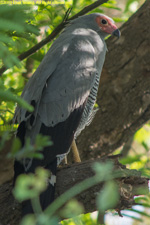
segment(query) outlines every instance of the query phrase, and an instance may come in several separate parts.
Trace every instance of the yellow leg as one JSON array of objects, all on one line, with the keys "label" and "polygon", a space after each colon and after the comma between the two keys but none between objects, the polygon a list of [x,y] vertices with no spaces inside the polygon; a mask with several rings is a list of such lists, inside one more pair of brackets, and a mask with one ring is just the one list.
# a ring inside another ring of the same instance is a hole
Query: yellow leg
[{"label": "yellow leg", "polygon": [[67,158],[67,154],[64,159],[64,162],[67,166],[68,163]]},{"label": "yellow leg", "polygon": [[80,155],[79,157],[79,152],[76,145],[75,139],[74,138],[71,146],[73,151],[73,157],[75,162],[81,162]]}]

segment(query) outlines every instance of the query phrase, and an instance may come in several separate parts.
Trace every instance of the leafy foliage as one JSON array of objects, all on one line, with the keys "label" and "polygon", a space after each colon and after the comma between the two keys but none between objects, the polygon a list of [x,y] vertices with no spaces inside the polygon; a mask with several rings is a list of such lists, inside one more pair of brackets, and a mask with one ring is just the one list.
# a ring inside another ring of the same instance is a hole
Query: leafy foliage
[{"label": "leafy foliage", "polygon": [[27,103],[27,102],[20,98],[16,95],[14,95],[12,91],[8,89],[5,89],[4,86],[1,85],[0,88],[1,88],[0,93],[0,97],[2,101],[7,101],[7,102],[11,101],[9,102],[14,102],[18,103],[21,107],[25,108],[30,112],[34,111],[33,110],[33,107]]},{"label": "leafy foliage", "polygon": [[[15,65],[20,67],[20,62],[17,56],[20,50],[24,50],[22,48],[27,46],[27,41],[32,40],[32,35],[38,35],[39,31],[38,27],[32,24],[31,20],[35,19],[34,18],[31,12],[31,7],[24,5],[1,5],[0,12],[0,65],[4,64],[7,67],[11,67]],[[7,124],[7,120],[12,119],[14,108],[14,104],[12,103],[16,103],[32,112],[33,107],[28,104],[23,100],[15,94],[21,91],[20,86],[23,87],[22,83],[20,78],[18,77],[19,81],[16,85],[17,80],[13,76],[14,74],[8,72],[5,76],[1,78],[0,83],[0,98],[1,102],[0,107],[1,114],[0,115],[2,121],[0,121],[0,125]],[[15,72],[16,68],[13,72]],[[8,114],[8,119],[7,117]]]},{"label": "leafy foliage", "polygon": [[12,147],[9,154],[8,153],[8,158],[13,157],[14,157],[18,160],[20,160],[27,157],[28,158],[35,158],[42,159],[43,157],[42,150],[44,147],[52,145],[52,142],[50,141],[48,136],[43,136],[40,134],[38,134],[35,139],[35,144],[33,145],[31,145],[30,140],[29,138],[26,139],[23,147],[21,147],[21,143],[18,137],[13,140]]},{"label": "leafy foliage", "polygon": [[30,23],[30,20],[34,18],[33,17],[30,10],[31,10],[28,6],[22,5],[11,5],[13,6],[5,5],[1,5],[0,12],[0,57],[3,62],[8,68],[13,66],[14,65],[19,65],[19,61],[18,58],[8,49],[10,48],[12,49],[17,47],[18,41],[18,37],[20,38],[29,37],[29,34],[34,34],[38,35],[39,34],[39,30],[34,25]]}]

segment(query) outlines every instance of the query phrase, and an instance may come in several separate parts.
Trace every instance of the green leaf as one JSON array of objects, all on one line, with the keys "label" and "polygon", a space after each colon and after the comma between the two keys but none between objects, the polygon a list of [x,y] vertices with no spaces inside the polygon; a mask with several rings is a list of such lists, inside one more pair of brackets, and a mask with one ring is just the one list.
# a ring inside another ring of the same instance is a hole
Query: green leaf
[{"label": "green leaf", "polygon": [[9,158],[15,157],[17,152],[21,149],[21,143],[20,139],[16,137],[17,138],[14,138],[12,145],[11,150],[7,155],[8,159]]},{"label": "green leaf", "polygon": [[36,137],[35,144],[38,150],[42,150],[44,148],[42,147],[50,146],[54,143],[51,141],[49,136],[44,136],[40,134],[39,133]]},{"label": "green leaf", "polygon": [[149,150],[149,147],[147,143],[143,141],[142,140],[142,145],[148,153]]},{"label": "green leaf", "polygon": [[97,198],[97,205],[100,212],[104,212],[104,211],[112,208],[115,207],[119,199],[118,187],[116,183],[113,181],[107,181],[104,186],[102,190]]},{"label": "green leaf", "polygon": [[[20,40],[21,42],[21,38],[18,38],[14,35],[16,34],[21,37],[26,38],[30,41],[30,36],[32,41],[33,37],[33,35],[31,36],[31,33],[32,34],[39,35],[39,31],[38,27],[34,24],[32,24],[34,19],[33,13],[33,9],[31,7],[23,5],[22,6],[8,5],[2,5],[0,11],[0,29],[1,33],[0,38],[0,56],[2,60],[2,61],[7,68],[9,68],[15,65],[19,68],[20,62],[16,55],[16,48],[18,51],[20,50],[19,45]],[[20,46],[24,46],[24,42],[20,44],[22,45]],[[13,49],[13,54],[12,51],[12,47]],[[27,48],[27,44],[26,42],[26,46]]]},{"label": "green leaf", "polygon": [[[51,141],[49,136],[44,136],[40,134],[38,134],[35,139],[35,141],[34,145],[32,144],[31,143],[30,137],[29,137],[25,139],[25,143],[23,147],[20,146],[20,150],[18,145],[17,150],[15,146],[8,155],[9,158],[14,158],[14,157],[18,160],[20,160],[24,158],[28,158],[33,159],[31,158],[43,159],[44,157],[42,151],[44,148],[45,147],[50,146],[52,145],[52,141]],[[19,150],[18,152],[18,148]]]},{"label": "green leaf", "polygon": [[24,31],[31,33],[32,33],[38,36],[40,33],[40,29],[36,26],[31,24],[27,24],[26,26],[26,30]]},{"label": "green leaf", "polygon": [[[60,222],[58,218],[56,217],[50,217],[46,214],[40,214],[37,219],[37,221],[36,225],[56,225],[60,224]],[[26,224],[24,225],[28,225],[30,224]]]},{"label": "green leaf", "polygon": [[124,213],[120,214],[123,216],[125,216],[132,219],[142,222],[143,222],[143,219],[138,217],[129,215]]},{"label": "green leaf", "polygon": [[136,2],[136,0],[127,0],[126,6],[124,12],[128,12],[129,10],[130,5],[134,2]]},{"label": "green leaf", "polygon": [[110,161],[109,161],[105,163],[99,163],[97,162],[93,164],[93,170],[96,172],[97,176],[102,177],[100,178],[104,181],[110,179],[112,179],[113,175],[112,176],[113,166],[114,166],[112,162]]},{"label": "green leaf", "polygon": [[73,200],[70,200],[60,212],[60,214],[62,217],[63,218],[71,218],[76,216],[79,215],[84,212],[84,207],[75,199],[71,199]]},{"label": "green leaf", "polygon": [[139,154],[141,155],[128,156],[119,160],[121,163],[125,165],[126,164],[133,164],[131,163],[136,162],[140,161],[141,156],[143,156],[143,154]]},{"label": "green leaf", "polygon": [[72,6],[75,7],[76,7],[77,1],[79,0],[73,0]]},{"label": "green leaf", "polygon": [[109,3],[105,3],[101,6],[108,8],[115,9],[121,11],[121,8],[115,6]]},{"label": "green leaf", "polygon": [[46,189],[47,185],[47,180],[49,175],[49,171],[45,170],[42,168],[37,168],[35,172],[35,174],[30,174],[26,175],[26,174],[21,175],[17,178],[15,187],[13,191],[13,193],[16,199],[21,202],[25,200],[26,200],[38,197],[40,193],[44,191]]},{"label": "green leaf", "polygon": [[28,5],[9,5],[5,4],[7,5],[1,5],[0,10],[0,15],[6,16],[6,13],[12,13],[14,15],[15,12],[16,14],[16,11],[21,11],[30,10],[30,6]]},{"label": "green leaf", "polygon": [[126,22],[127,20],[127,18],[114,17],[113,16],[113,20],[116,22]]},{"label": "green leaf", "polygon": [[127,209],[126,211],[134,212],[143,216],[145,216],[149,218],[150,218],[150,215],[147,213],[133,208],[131,209]]},{"label": "green leaf", "polygon": [[5,34],[1,32],[0,33],[0,41],[6,44],[11,43],[11,45],[14,45],[15,44],[12,39],[12,38]]},{"label": "green leaf", "polygon": [[0,30],[3,31],[9,31],[7,30],[12,31],[16,31],[20,33],[24,31],[24,27],[19,24],[20,23],[16,24],[15,22],[8,20],[0,18]]},{"label": "green leaf", "polygon": [[30,112],[32,112],[34,110],[33,106],[29,105],[27,102],[16,95],[15,95],[11,92],[9,90],[5,90],[4,92],[4,90],[0,90],[0,97],[2,101],[12,101],[17,103],[22,107],[26,109]]},{"label": "green leaf", "polygon": [[36,219],[34,215],[28,215],[24,217],[23,218],[20,224],[21,225],[32,225],[30,224],[35,225],[38,223],[36,223]]}]

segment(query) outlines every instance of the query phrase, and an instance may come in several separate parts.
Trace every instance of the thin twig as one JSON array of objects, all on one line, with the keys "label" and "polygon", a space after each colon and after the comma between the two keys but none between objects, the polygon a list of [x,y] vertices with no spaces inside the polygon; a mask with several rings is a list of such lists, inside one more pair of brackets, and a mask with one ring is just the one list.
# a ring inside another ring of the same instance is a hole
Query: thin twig
[{"label": "thin twig", "polygon": [[[42,41],[35,45],[33,47],[19,55],[18,57],[20,60],[21,61],[35,53],[35,52],[48,43],[54,39],[62,30],[68,22],[80,16],[84,15],[92,10],[96,8],[104,3],[105,3],[109,0],[99,0],[89,5],[84,8],[79,12],[73,16],[69,19],[67,19],[61,23],[53,30],[51,34],[44,39]],[[4,67],[3,65],[0,69],[0,76],[9,68]],[[66,13],[68,14],[68,9]],[[69,12],[70,14],[70,11]]]},{"label": "thin twig", "polygon": [[72,6],[71,8],[67,8],[69,9],[67,10],[63,19],[63,22],[66,22],[68,20],[69,16],[69,14],[70,14],[72,10]]},{"label": "thin twig", "polygon": [[89,12],[101,5],[107,2],[109,0],[99,0],[95,2],[90,5],[89,5],[84,8],[78,13],[71,17],[69,20],[72,20],[80,16],[84,15]]}]

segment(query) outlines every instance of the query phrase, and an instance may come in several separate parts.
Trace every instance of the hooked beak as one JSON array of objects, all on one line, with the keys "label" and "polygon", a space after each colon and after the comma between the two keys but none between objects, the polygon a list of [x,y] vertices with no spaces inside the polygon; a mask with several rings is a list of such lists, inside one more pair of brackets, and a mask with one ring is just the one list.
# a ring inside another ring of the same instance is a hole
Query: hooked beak
[{"label": "hooked beak", "polygon": [[119,38],[121,35],[121,31],[120,33],[119,29],[117,29],[113,31],[112,35],[113,35]]}]

